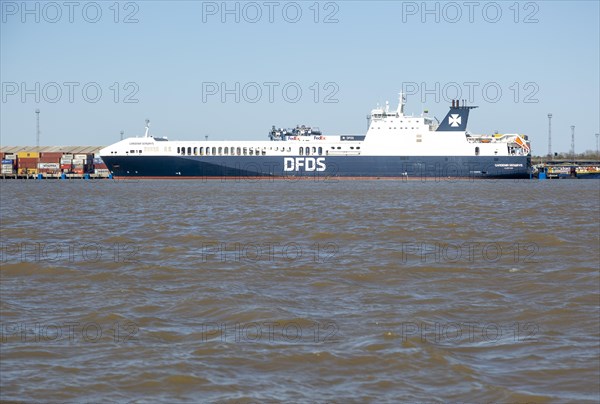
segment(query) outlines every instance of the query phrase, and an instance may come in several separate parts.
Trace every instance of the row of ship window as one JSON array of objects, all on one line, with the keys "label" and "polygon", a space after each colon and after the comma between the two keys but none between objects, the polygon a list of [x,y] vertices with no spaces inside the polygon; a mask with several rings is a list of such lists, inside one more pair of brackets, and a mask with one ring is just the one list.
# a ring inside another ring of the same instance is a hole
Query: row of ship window
[{"label": "row of ship window", "polygon": [[[266,148],[236,147],[177,147],[177,154],[184,155],[239,155],[266,155]],[[299,147],[298,151],[299,155],[323,155],[323,147],[310,147]],[[282,147],[280,151],[286,151],[291,152],[291,147]],[[355,147],[351,145],[350,150],[360,150],[360,146]],[[336,146],[331,146],[332,151],[336,149]],[[337,146],[337,150],[341,150],[341,146]],[[275,147],[275,151],[278,151],[279,147]],[[270,148],[271,151],[274,148]],[[326,154],[329,151],[325,151]]]}]

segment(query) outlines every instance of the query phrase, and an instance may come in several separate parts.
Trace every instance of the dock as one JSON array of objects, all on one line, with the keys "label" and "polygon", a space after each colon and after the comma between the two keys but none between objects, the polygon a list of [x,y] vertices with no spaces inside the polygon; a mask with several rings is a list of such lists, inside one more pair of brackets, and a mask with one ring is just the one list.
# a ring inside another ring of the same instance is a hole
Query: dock
[{"label": "dock", "polygon": [[98,153],[103,146],[43,146],[39,147],[23,146],[2,146],[0,150],[1,167],[0,176],[2,180],[18,179],[22,180],[33,179],[39,180],[44,179],[73,180],[80,179],[85,180],[108,179],[113,177]]}]

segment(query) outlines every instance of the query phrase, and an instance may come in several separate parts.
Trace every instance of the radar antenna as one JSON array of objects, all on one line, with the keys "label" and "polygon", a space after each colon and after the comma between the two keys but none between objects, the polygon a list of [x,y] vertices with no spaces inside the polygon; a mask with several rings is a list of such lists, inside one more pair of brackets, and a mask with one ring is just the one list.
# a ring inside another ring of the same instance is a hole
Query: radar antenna
[{"label": "radar antenna", "polygon": [[145,121],[146,126],[145,124],[145,133],[144,137],[149,137],[149,130],[150,124],[149,126],[150,121],[151,120],[147,119]]}]

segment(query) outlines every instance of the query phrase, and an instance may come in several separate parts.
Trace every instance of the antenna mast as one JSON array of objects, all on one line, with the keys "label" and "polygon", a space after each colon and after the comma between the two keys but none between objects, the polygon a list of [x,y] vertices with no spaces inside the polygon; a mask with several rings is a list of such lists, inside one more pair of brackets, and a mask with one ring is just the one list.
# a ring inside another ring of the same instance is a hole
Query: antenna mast
[{"label": "antenna mast", "polygon": [[575,127],[573,124],[571,127],[572,134],[571,139],[571,153],[573,161],[575,160]]},{"label": "antenna mast", "polygon": [[551,134],[551,125],[552,113],[548,113],[548,154],[550,159],[552,159],[552,153]]},{"label": "antenna mast", "polygon": [[38,147],[39,149],[40,143],[40,123],[39,118],[40,110],[38,109],[35,110],[36,116],[36,147]]}]

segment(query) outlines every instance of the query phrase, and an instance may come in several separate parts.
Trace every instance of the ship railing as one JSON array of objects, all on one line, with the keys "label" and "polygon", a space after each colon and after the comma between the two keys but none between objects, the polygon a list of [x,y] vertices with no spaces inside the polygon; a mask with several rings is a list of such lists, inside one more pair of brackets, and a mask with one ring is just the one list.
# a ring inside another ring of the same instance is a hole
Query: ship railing
[{"label": "ship railing", "polygon": [[498,143],[498,139],[497,138],[485,137],[468,137],[467,140],[468,142],[473,143]]}]

